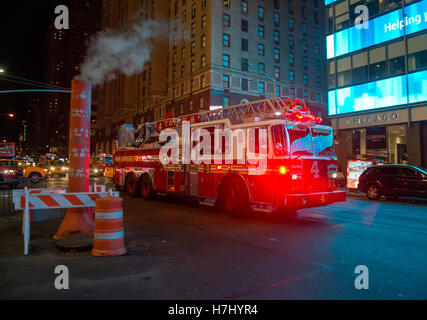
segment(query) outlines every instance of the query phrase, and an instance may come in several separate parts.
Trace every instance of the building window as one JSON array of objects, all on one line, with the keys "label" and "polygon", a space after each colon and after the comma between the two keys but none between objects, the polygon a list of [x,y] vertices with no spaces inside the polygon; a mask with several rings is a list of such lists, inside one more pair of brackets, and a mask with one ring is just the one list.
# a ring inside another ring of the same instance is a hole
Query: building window
[{"label": "building window", "polygon": [[290,88],[289,90],[289,94],[291,99],[295,99],[296,95],[295,92],[295,88]]},{"label": "building window", "polygon": [[293,67],[294,65],[294,54],[295,53],[291,52],[289,54],[289,65]]},{"label": "building window", "polygon": [[352,83],[351,61],[351,57],[346,57],[348,58],[344,58],[337,60],[337,67],[338,85],[339,87],[348,85]]},{"label": "building window", "polygon": [[265,83],[261,81],[259,81],[258,84],[258,92],[260,95],[264,95],[265,93]]},{"label": "building window", "polygon": [[184,46],[181,50],[181,56],[182,60],[185,60],[186,56],[186,49]]},{"label": "building window", "polygon": [[230,27],[230,16],[227,14],[223,14],[223,26],[226,27]]},{"label": "building window", "polygon": [[306,9],[303,5],[303,7],[301,7],[301,15],[303,19],[307,18],[306,13]]},{"label": "building window", "polygon": [[427,67],[427,34],[423,34],[418,36],[408,39],[408,71],[413,71],[422,69]]},{"label": "building window", "polygon": [[306,70],[307,72],[308,68],[308,61],[306,56],[303,56],[302,58],[303,66],[304,70]]},{"label": "building window", "polygon": [[241,22],[241,30],[244,32],[248,32],[248,21],[244,19],[242,19]]},{"label": "building window", "polygon": [[386,49],[385,47],[381,47],[369,51],[369,59],[370,63],[369,68],[369,76],[370,80],[373,80],[382,78],[386,76],[387,76],[386,59]]},{"label": "building window", "polygon": [[195,62],[193,59],[191,62],[190,68],[191,66],[190,70],[192,74],[195,70]]},{"label": "building window", "polygon": [[306,23],[302,23],[301,28],[302,26],[301,30],[302,28],[302,32],[305,36],[307,33],[307,24]]},{"label": "building window", "polygon": [[266,55],[265,54],[265,48],[264,44],[259,44],[258,47],[258,54],[262,56]]},{"label": "building window", "polygon": [[387,53],[388,61],[389,75],[396,75],[401,74],[405,72],[405,56],[404,58],[405,50],[405,43],[404,41],[401,41],[394,43],[387,46]]},{"label": "building window", "polygon": [[308,86],[309,82],[309,80],[308,75],[304,73],[303,76],[303,80],[304,86]]},{"label": "building window", "polygon": [[241,50],[247,52],[248,50],[248,39],[242,38],[241,41]]},{"label": "building window", "polygon": [[248,79],[246,79],[242,78],[241,81],[241,90],[244,91],[248,91]]},{"label": "building window", "polygon": [[246,58],[242,58],[241,63],[241,67],[242,71],[248,71],[248,59]]},{"label": "building window", "polygon": [[228,47],[230,47],[230,35],[228,34],[223,34],[223,46]]},{"label": "building window", "polygon": [[315,79],[316,83],[316,87],[319,88],[321,87],[321,82],[320,77],[317,76]]},{"label": "building window", "polygon": [[280,24],[280,14],[278,12],[274,12],[273,17],[273,21],[275,26],[279,26]]},{"label": "building window", "polygon": [[259,73],[265,73],[265,64],[263,63],[259,63],[258,65],[258,69]]},{"label": "building window", "polygon": [[187,12],[185,11],[183,11],[182,18],[182,24],[185,24],[187,20]]},{"label": "building window", "polygon": [[308,98],[309,94],[307,90],[304,90],[303,93],[303,99],[304,101],[308,101]]},{"label": "building window", "polygon": [[258,33],[259,37],[262,37],[263,39],[264,35],[264,26],[262,25],[258,25]]},{"label": "building window", "polygon": [[295,79],[295,74],[293,70],[290,70],[289,73],[289,79],[290,81],[294,81]]},{"label": "building window", "polygon": [[229,69],[230,65],[230,56],[226,54],[223,54],[222,63],[222,64],[224,67],[228,67]]},{"label": "building window", "polygon": [[302,42],[302,48],[304,53],[307,53],[307,39],[303,39]]},{"label": "building window", "polygon": [[201,58],[201,68],[204,68],[206,65],[206,59],[205,55],[202,55]]},{"label": "building window", "polygon": [[278,62],[279,64],[280,60],[280,49],[278,48],[274,48],[274,56],[275,62]]},{"label": "building window", "polygon": [[191,56],[194,56],[195,52],[195,41],[192,41],[191,44]]},{"label": "building window", "polygon": [[263,21],[264,19],[264,8],[262,7],[258,7],[258,18]]},{"label": "building window", "polygon": [[316,95],[316,103],[321,104],[321,93],[317,92]]},{"label": "building window", "polygon": [[293,31],[292,32],[294,31],[294,27],[293,18],[288,18],[288,23],[289,31]]},{"label": "building window", "polygon": [[293,35],[289,35],[289,45],[290,49],[294,49],[294,39]]},{"label": "building window", "polygon": [[196,25],[197,24],[193,23],[191,25],[191,37],[194,37],[196,32]]},{"label": "building window", "polygon": [[223,96],[223,102],[222,104],[224,108],[230,106],[230,97],[226,96]]},{"label": "building window", "polygon": [[222,77],[223,87],[226,88],[230,88],[230,76],[228,75],[223,75]]},{"label": "building window", "polygon": [[241,1],[241,12],[244,13],[248,13],[248,2],[246,1]]},{"label": "building window", "polygon": [[275,44],[279,44],[280,42],[280,31],[276,30],[274,30],[273,38],[275,43]]},{"label": "building window", "polygon": [[192,6],[192,11],[191,9],[192,14],[192,18],[194,19],[196,15],[196,6],[194,3]]},{"label": "building window", "polygon": [[201,47],[206,47],[206,35],[202,35],[201,40]]},{"label": "building window", "polygon": [[[361,52],[363,53],[356,54],[352,56],[352,68],[353,66],[352,73],[352,83],[356,83],[361,82],[368,80],[368,57],[367,52]],[[335,85],[335,79],[330,79],[331,80],[329,83],[331,86],[333,82],[334,87]],[[335,78],[335,70],[333,76]],[[332,67],[334,66],[329,66]],[[403,69],[404,71],[404,66]]]},{"label": "building window", "polygon": [[201,26],[202,28],[206,27],[206,19],[207,21],[206,15],[203,15],[201,19]]},{"label": "building window", "polygon": [[278,80],[280,80],[280,67],[275,66],[277,67],[274,68],[274,77]]}]

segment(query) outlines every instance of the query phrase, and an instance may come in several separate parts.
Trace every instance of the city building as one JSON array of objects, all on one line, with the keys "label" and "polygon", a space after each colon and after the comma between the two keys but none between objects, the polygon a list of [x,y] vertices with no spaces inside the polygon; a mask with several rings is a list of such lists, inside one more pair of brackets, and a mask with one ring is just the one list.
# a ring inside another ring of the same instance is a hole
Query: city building
[{"label": "city building", "polygon": [[319,0],[284,1],[272,0],[245,1],[241,0],[181,0],[159,1],[105,0],[103,10],[103,27],[117,27],[127,22],[127,17],[142,9],[143,14],[153,17],[165,16],[169,24],[169,42],[165,48],[162,42],[154,46],[154,50],[160,45],[159,51],[153,53],[151,62],[143,74],[130,77],[123,76],[104,85],[99,100],[98,120],[99,148],[107,153],[112,151],[112,142],[121,124],[159,120],[167,117],[178,116],[235,105],[244,102],[277,96],[288,96],[305,100],[315,115],[326,118],[327,93],[326,60],[326,45],[324,39],[324,12]]},{"label": "city building", "polygon": [[[151,60],[147,63],[143,72],[132,76],[118,75],[116,79],[110,81],[99,87],[98,94],[97,129],[95,140],[95,147],[98,152],[112,153],[114,143],[121,125],[125,123],[137,125],[154,119],[154,110],[164,110],[165,101],[167,97],[168,43],[163,39],[153,39]],[[169,5],[168,1],[134,0],[103,0],[101,29],[126,29],[132,26],[136,19],[153,20],[165,25],[167,33]]]},{"label": "city building", "polygon": [[[340,165],[343,170],[347,167],[348,161],[354,159],[375,159],[391,163],[405,163],[427,167],[427,0],[325,0],[326,8],[326,28],[328,83],[328,112],[333,126],[336,132],[335,142]],[[369,10],[369,21],[359,20],[362,12],[355,8],[362,5],[363,11]]]},{"label": "city building", "polygon": [[[85,56],[87,48],[87,42],[91,35],[98,31],[100,27],[102,0],[89,1],[81,0],[69,0],[61,2],[69,8],[69,29],[57,30],[52,22],[49,27],[47,38],[47,51],[45,65],[46,69],[44,82],[65,88],[71,88],[71,82],[74,77],[80,73],[79,67]],[[41,96],[40,106],[39,111],[45,116],[37,118],[37,127],[41,128],[41,140],[39,154],[50,153],[56,154],[60,157],[68,157],[68,149],[70,94],[58,93],[46,93]]]}]

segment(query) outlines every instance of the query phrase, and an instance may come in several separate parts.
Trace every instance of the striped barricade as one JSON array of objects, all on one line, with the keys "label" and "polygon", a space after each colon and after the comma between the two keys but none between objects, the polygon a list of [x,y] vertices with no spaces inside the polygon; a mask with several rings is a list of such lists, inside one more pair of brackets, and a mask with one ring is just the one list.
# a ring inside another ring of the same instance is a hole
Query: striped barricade
[{"label": "striped barricade", "polygon": [[114,192],[110,190],[106,192],[69,193],[49,193],[47,192],[33,193],[27,188],[24,189],[24,194],[21,198],[21,205],[24,211],[23,221],[24,239],[24,254],[28,256],[28,249],[30,237],[30,210],[44,209],[73,208],[95,207],[97,198],[110,196],[111,197],[119,197],[119,192]]}]

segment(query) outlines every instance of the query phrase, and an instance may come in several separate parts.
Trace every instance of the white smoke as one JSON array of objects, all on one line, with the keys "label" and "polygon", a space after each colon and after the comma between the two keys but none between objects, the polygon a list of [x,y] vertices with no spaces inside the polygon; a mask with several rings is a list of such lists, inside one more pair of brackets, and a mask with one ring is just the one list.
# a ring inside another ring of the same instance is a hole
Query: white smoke
[{"label": "white smoke", "polygon": [[152,39],[161,35],[164,25],[158,22],[145,20],[135,23],[131,28],[124,30],[119,30],[107,29],[98,33],[89,40],[87,56],[81,66],[81,73],[77,78],[89,80],[95,86],[114,79],[121,73],[128,76],[142,72],[147,62],[151,59],[152,47]]}]

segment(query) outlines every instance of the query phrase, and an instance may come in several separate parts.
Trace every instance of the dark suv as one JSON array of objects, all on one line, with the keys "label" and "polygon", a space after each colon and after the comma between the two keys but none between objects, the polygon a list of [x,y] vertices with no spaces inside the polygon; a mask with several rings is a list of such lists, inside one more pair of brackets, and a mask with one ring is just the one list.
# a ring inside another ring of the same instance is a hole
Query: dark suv
[{"label": "dark suv", "polygon": [[383,195],[389,199],[395,199],[400,196],[402,197],[409,196],[427,198],[427,173],[426,169],[408,165],[383,165],[370,167],[363,172],[359,179],[358,190],[366,194],[368,198],[375,200],[379,199]]}]

